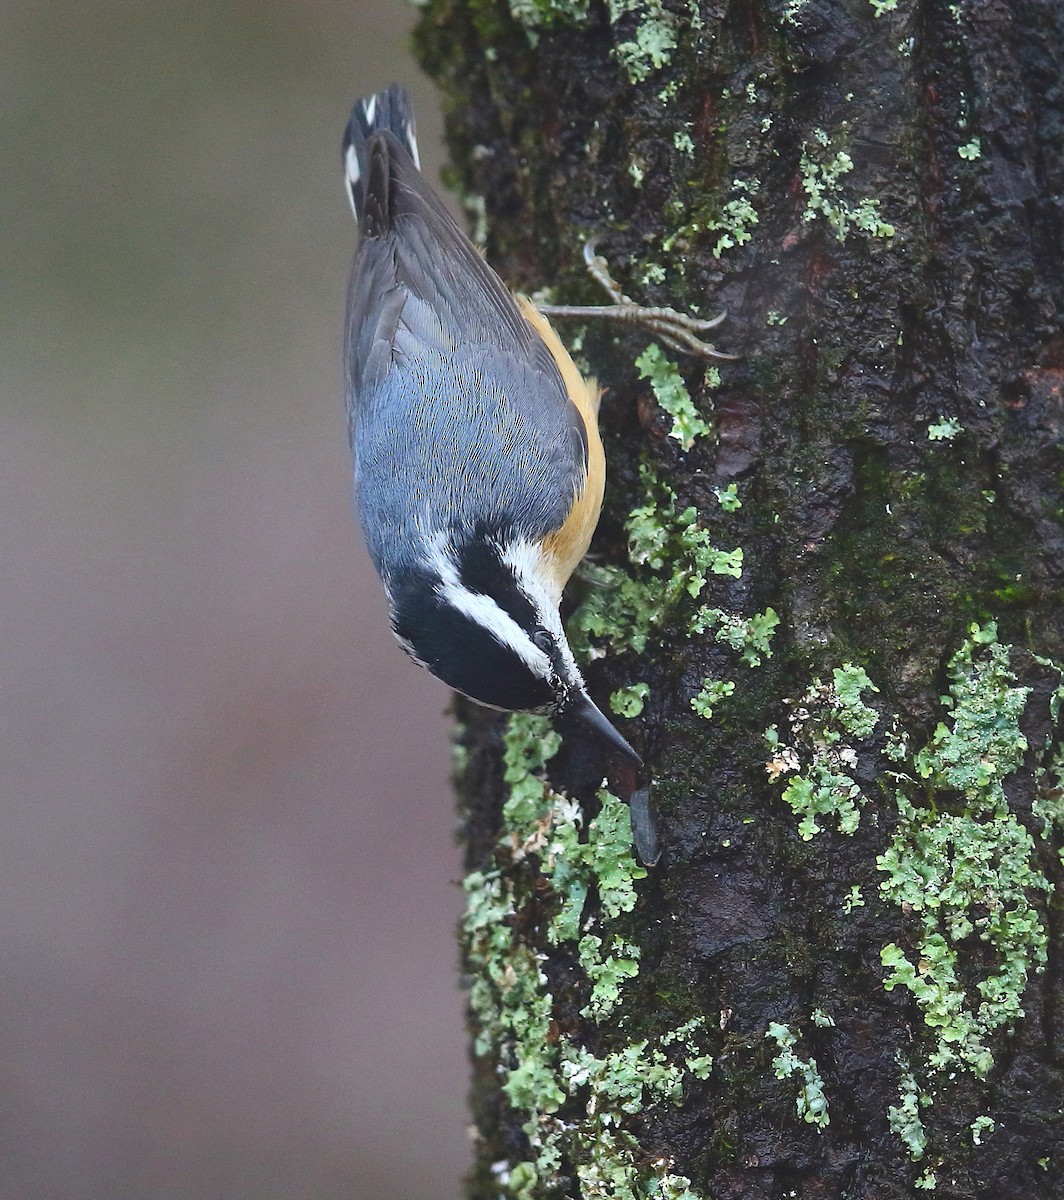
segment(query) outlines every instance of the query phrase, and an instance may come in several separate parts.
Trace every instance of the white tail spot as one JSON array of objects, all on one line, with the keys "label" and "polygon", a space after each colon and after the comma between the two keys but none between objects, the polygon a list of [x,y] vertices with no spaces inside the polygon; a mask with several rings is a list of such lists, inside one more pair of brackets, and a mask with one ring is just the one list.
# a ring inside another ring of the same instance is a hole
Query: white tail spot
[{"label": "white tail spot", "polygon": [[357,221],[358,217],[355,201],[355,187],[360,179],[360,172],[357,154],[353,145],[348,145],[345,157],[345,178],[346,188],[353,213]]}]

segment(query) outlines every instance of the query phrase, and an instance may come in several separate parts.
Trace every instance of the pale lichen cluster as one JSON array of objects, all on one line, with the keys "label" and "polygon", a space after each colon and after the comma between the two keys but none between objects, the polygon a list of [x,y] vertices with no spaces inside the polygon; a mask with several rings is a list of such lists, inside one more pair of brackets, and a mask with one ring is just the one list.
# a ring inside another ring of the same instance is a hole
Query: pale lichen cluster
[{"label": "pale lichen cluster", "polygon": [[930,441],[950,441],[963,431],[961,424],[953,418],[944,417],[930,423],[928,427],[927,436]]},{"label": "pale lichen cluster", "polygon": [[896,1133],[908,1150],[912,1161],[918,1161],[923,1158],[927,1146],[928,1136],[921,1117],[921,1110],[931,1103],[931,1097],[919,1087],[912,1071],[905,1060],[899,1056],[898,1063],[900,1071],[899,1090],[899,1104],[888,1108],[888,1124],[892,1132]]},{"label": "pale lichen cluster", "polygon": [[797,1076],[799,1085],[796,1101],[796,1113],[803,1121],[815,1125],[820,1132],[830,1123],[829,1104],[815,1058],[802,1058],[797,1052],[798,1036],[785,1024],[771,1021],[765,1036],[775,1041],[778,1051],[772,1062],[773,1069],[777,1078],[782,1080]]},{"label": "pale lichen cluster", "polygon": [[[564,1186],[566,1171],[575,1174],[582,1195],[628,1200],[697,1200],[689,1181],[664,1160],[648,1161],[630,1128],[631,1118],[652,1104],[682,1104],[686,1079],[707,1080],[714,1064],[702,1045],[703,1021],[698,1016],[651,1038],[626,1038],[619,1009],[624,984],[638,974],[640,950],[616,928],[617,919],[636,905],[635,883],[647,872],[633,859],[627,807],[605,790],[599,792],[600,810],[584,833],[581,807],[547,784],[541,771],[560,743],[542,716],[514,715],[505,734],[504,772],[508,791],[494,869],[472,873],[466,878],[465,950],[472,977],[470,1002],[475,1030],[474,1052],[494,1065],[503,1095],[520,1120],[529,1150],[523,1159],[497,1162],[491,1167],[500,1190],[515,1200],[545,1195]],[[535,938],[522,932],[521,914],[526,905],[546,914],[545,941],[573,955],[586,980],[585,1025],[578,1040],[556,1026],[553,997]]]},{"label": "pale lichen cluster", "polygon": [[[921,1064],[901,1063],[899,1103],[888,1110],[888,1121],[915,1161],[924,1158],[930,1141],[922,1118],[949,1072],[964,1071],[984,1080],[994,1065],[992,1038],[1024,1017],[1023,997],[1032,975],[1045,967],[1048,937],[1042,913],[1052,886],[1040,867],[1034,836],[1008,805],[1003,781],[1022,767],[1030,747],[1020,725],[1031,689],[1019,685],[1011,661],[1012,648],[998,641],[996,624],[974,625],[948,664],[949,693],[941,697],[943,715],[927,744],[914,749],[895,716],[887,721],[864,701],[879,691],[864,670],[849,663],[835,670],[830,684],[817,677],[790,710],[786,739],[774,725],[767,731],[769,776],[785,782],[783,797],[799,819],[799,832],[806,841],[822,831],[818,819],[831,815],[840,833],[853,834],[870,799],[852,776],[857,757],[877,728],[883,728],[885,765],[878,773],[877,794],[888,793],[897,805],[898,820],[886,849],[878,858],[881,896],[918,920],[918,931],[910,947],[890,942],[881,949],[885,989],[904,987],[912,993],[929,1035]],[[1033,811],[1043,837],[1061,828],[1064,754],[1051,735],[1035,771],[1036,796]],[[972,1142],[979,1144],[994,1131],[993,1119],[982,1113],[971,1123]],[[960,946],[974,936],[986,946],[979,970]],[[1053,693],[1049,716],[1055,730],[1064,698],[1063,685]],[[922,1190],[935,1187],[935,1172],[929,1167],[916,1182]],[[1041,658],[1040,663],[1064,679],[1059,666]]]},{"label": "pale lichen cluster", "polygon": [[[703,19],[699,0],[690,0],[677,11],[665,5],[662,0],[606,0],[611,25],[616,26],[630,16],[635,18],[631,34],[613,46],[613,55],[632,84],[642,82],[670,64],[683,36],[701,27]],[[509,0],[510,15],[524,28],[531,43],[536,44],[541,30],[554,25],[577,24],[587,19],[591,0]]]},{"label": "pale lichen cluster", "polygon": [[[1031,974],[1046,964],[1047,935],[1037,901],[1052,889],[1040,868],[1033,836],[1009,808],[1002,782],[1021,766],[1029,744],[1019,725],[1031,689],[1017,685],[1007,647],[998,643],[996,625],[974,626],[948,666],[949,695],[941,698],[945,712],[929,743],[911,755],[911,772],[892,773],[899,820],[888,848],[879,858],[883,896],[918,916],[921,929],[917,944],[909,953],[892,942],[882,949],[887,989],[902,985],[912,991],[934,1040],[927,1062],[931,1068],[963,1068],[983,1079],[993,1065],[990,1036],[1023,1016],[1022,998]],[[977,979],[968,963],[962,973],[958,946],[974,934],[991,950],[989,969]]]},{"label": "pale lichen cluster", "polygon": [[806,198],[803,220],[810,222],[818,218],[825,219],[838,241],[844,242],[851,232],[858,231],[874,238],[893,238],[896,227],[881,218],[879,199],[866,196],[855,203],[845,194],[841,180],[854,169],[854,161],[849,152],[838,144],[845,131],[841,131],[833,138],[820,128],[816,128],[804,146],[799,165],[800,183]]},{"label": "pale lichen cluster", "polygon": [[742,547],[718,548],[708,530],[700,524],[695,506],[681,508],[673,488],[657,477],[649,465],[642,466],[640,476],[648,501],[632,510],[625,524],[632,570],[620,567],[599,568],[593,575],[593,585],[570,621],[571,640],[586,653],[592,649],[592,640],[615,653],[627,651],[642,655],[652,634],[687,608],[685,616],[690,620],[697,616],[709,625],[715,622],[691,603],[701,597],[712,575],[739,579],[743,568]]},{"label": "pale lichen cluster", "polygon": [[[698,438],[712,435],[712,427],[698,410],[676,365],[656,343],[650,343],[635,361],[640,377],[649,381],[657,402],[674,420],[669,436],[675,439],[685,451],[690,450]],[[720,375],[715,367],[706,369],[706,384],[710,389],[720,385]]]},{"label": "pale lichen cluster", "polygon": [[822,831],[818,818],[832,817],[840,833],[851,835],[859,828],[861,810],[868,800],[853,776],[858,761],[855,745],[869,738],[878,720],[878,713],[863,702],[863,692],[879,692],[862,668],[849,663],[834,669],[830,683],[816,677],[801,698],[789,703],[788,736],[782,737],[776,724],[768,728],[764,736],[771,756],[765,766],[771,779],[786,779],[782,798],[800,818],[799,835],[807,841]]},{"label": "pale lichen cluster", "polygon": [[726,250],[747,245],[753,239],[753,230],[760,222],[760,217],[752,199],[761,190],[761,181],[756,178],[734,178],[727,198],[713,207],[712,214],[693,217],[679,224],[675,230],[663,240],[662,249],[668,255],[678,246],[690,244],[695,235],[702,232],[718,235],[711,251],[713,258],[720,259]]},{"label": "pale lichen cluster", "polygon": [[[716,641],[731,648],[745,667],[756,667],[772,654],[771,641],[780,619],[772,608],[745,615],[700,601],[713,576],[737,579],[743,574],[742,547],[721,548],[700,521],[695,506],[681,507],[673,489],[645,462],[639,472],[646,501],[633,509],[625,523],[630,567],[600,567],[591,572],[592,586],[569,622],[570,639],[579,657],[602,657],[605,653],[642,655],[654,633],[670,625],[690,636],[712,630]],[[639,680],[613,692],[610,703],[615,714],[632,718],[640,715],[650,694],[649,685]],[[714,705],[734,693],[734,680],[707,680],[690,701],[695,712],[708,717]],[[714,490],[722,513],[731,515],[743,506],[735,483]],[[666,373],[659,377],[687,393],[679,374]]]},{"label": "pale lichen cluster", "polygon": [[691,708],[698,715],[707,720],[711,720],[716,708],[721,702],[734,693],[736,684],[732,681],[724,681],[707,678],[699,692],[691,699]]}]

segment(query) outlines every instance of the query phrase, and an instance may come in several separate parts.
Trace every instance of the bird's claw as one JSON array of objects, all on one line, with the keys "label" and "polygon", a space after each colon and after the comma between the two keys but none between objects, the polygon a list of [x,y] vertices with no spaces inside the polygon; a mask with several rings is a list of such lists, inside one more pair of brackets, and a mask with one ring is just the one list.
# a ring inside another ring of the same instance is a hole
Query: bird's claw
[{"label": "bird's claw", "polygon": [[538,305],[539,311],[549,317],[582,319],[593,318],[611,319],[641,327],[649,331],[673,349],[707,358],[735,361],[737,356],[718,351],[698,336],[719,326],[727,317],[726,310],[709,319],[696,318],[666,306],[657,307],[640,305],[625,294],[611,275],[605,258],[597,253],[598,236],[585,241],[583,255],[588,271],[610,296],[614,303],[610,305],[586,306]]}]

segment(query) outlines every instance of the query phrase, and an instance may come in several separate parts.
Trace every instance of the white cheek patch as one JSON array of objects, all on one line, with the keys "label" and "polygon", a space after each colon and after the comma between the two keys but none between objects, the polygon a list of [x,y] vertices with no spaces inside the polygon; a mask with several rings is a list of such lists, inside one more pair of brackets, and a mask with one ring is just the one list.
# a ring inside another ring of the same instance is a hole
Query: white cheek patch
[{"label": "white cheek patch", "polygon": [[537,646],[523,628],[488,595],[470,591],[461,583],[456,566],[437,542],[430,550],[432,564],[441,581],[437,586],[437,593],[452,607],[489,632],[502,645],[510,649],[536,676],[551,682],[553,675],[549,656]]},{"label": "white cheek patch", "polygon": [[561,596],[560,589],[555,589],[552,573],[548,570],[540,547],[533,542],[512,542],[500,548],[503,562],[508,565],[522,588],[534,603],[536,608],[557,612]]},{"label": "white cheek patch", "polygon": [[552,574],[545,564],[540,548],[532,542],[515,542],[502,549],[502,559],[513,572],[518,585],[532,604],[543,627],[550,632],[558,648],[567,683],[573,686],[583,687],[583,679],[568,644],[559,613],[560,591],[554,587]]}]

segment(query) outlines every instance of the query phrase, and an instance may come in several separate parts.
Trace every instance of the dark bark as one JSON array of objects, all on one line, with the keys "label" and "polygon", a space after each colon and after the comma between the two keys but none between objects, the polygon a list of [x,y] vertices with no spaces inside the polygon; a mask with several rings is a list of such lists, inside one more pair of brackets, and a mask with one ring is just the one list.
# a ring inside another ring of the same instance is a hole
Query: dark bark
[{"label": "dark bark", "polygon": [[[639,682],[650,685],[641,714],[622,724],[653,770],[664,857],[644,879],[600,819],[596,749],[570,738],[546,766],[556,793],[541,786],[535,723],[512,724],[503,778],[503,719],[462,704],[460,793],[467,815],[472,916],[465,932],[478,1048],[473,1103],[480,1134],[471,1196],[681,1196],[728,1198],[912,1196],[915,1182],[946,1197],[1059,1197],[1064,1191],[1060,696],[1064,586],[1064,7],[1055,0],[754,0],[636,8],[531,0],[511,11],[495,0],[431,0],[417,34],[422,59],[446,90],[452,144],[464,193],[485,197],[488,256],[514,287],[599,303],[579,261],[583,238],[596,232],[626,291],[645,302],[730,310],[717,344],[744,357],[713,380],[697,360],[676,360],[709,431],[683,450],[651,387],[668,368],[631,365],[646,339],[589,326],[582,354],[608,388],[602,419],[611,475],[595,548],[609,580],[571,584],[574,640],[607,652],[587,672],[597,699]],[[558,794],[579,798],[603,855],[578,849]],[[691,708],[706,679],[733,684],[706,719]],[[741,545],[743,565],[715,556]],[[601,980],[617,972],[617,1000]]]}]

